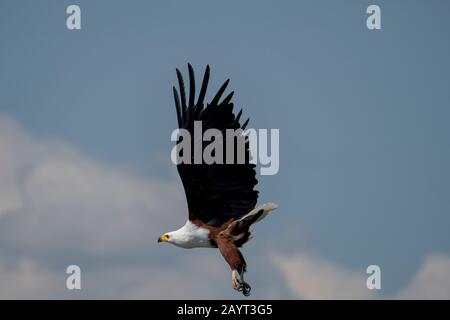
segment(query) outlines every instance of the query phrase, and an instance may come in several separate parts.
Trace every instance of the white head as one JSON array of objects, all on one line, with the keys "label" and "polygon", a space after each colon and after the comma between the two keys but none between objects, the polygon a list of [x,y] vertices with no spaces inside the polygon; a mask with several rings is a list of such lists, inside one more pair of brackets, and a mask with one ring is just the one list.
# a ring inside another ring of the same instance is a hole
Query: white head
[{"label": "white head", "polygon": [[177,230],[165,233],[158,238],[158,243],[163,242],[167,242],[183,248],[206,247],[211,247],[211,244],[209,240],[209,230],[202,228],[200,228],[188,221],[184,226]]},{"label": "white head", "polygon": [[174,236],[173,232],[169,232],[165,233],[158,238],[158,243],[164,242],[173,243],[176,237],[176,235]]},{"label": "white head", "polygon": [[191,235],[184,230],[180,229],[178,230],[165,233],[158,238],[158,243],[165,242],[173,244],[180,247],[184,247],[189,246],[189,243],[191,239]]}]

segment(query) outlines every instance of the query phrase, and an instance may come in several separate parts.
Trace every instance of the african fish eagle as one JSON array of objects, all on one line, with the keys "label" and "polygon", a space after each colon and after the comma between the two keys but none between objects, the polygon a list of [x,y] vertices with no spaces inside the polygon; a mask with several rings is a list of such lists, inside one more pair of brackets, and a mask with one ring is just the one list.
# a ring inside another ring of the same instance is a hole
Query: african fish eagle
[{"label": "african fish eagle", "polygon": [[[272,202],[255,208],[259,192],[254,189],[257,183],[255,165],[250,162],[249,137],[245,137],[245,160],[243,164],[210,164],[189,162],[177,164],[177,169],[182,181],[187,200],[188,210],[188,220],[184,226],[175,231],[165,233],[159,237],[158,242],[167,242],[183,248],[194,248],[199,247],[218,248],[220,252],[231,268],[232,285],[234,289],[248,296],[251,288],[244,280],[244,274],[246,270],[246,263],[242,254],[238,248],[248,241],[250,236],[250,226],[264,218],[269,212],[278,206]],[[204,107],[204,102],[210,74],[209,64],[206,68],[197,102],[195,99],[195,81],[193,67],[188,63],[189,79],[189,100],[187,101],[183,77],[180,71],[176,69],[179,87],[179,94],[174,85],[173,90],[179,128],[188,130],[190,134],[194,134],[194,121],[202,121],[202,130],[216,129],[223,133],[228,129],[246,129],[249,119],[241,126],[240,121],[242,110],[236,115],[233,113],[232,92],[221,101],[221,97],[229,83],[229,79],[222,85],[212,100]],[[202,142],[202,148],[206,148],[206,143]]]}]

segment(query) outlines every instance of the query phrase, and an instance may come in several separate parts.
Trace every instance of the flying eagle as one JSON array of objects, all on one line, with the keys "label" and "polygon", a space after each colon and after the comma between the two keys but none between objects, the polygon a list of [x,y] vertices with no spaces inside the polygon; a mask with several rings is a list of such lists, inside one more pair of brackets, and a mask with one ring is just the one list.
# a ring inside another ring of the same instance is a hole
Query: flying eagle
[{"label": "flying eagle", "polygon": [[[245,162],[240,164],[218,164],[194,163],[194,155],[189,163],[181,163],[176,166],[182,181],[188,203],[188,220],[184,226],[175,231],[165,233],[159,237],[158,242],[167,242],[183,248],[194,248],[199,247],[218,248],[220,252],[231,268],[232,284],[233,288],[247,296],[250,294],[251,287],[244,280],[244,274],[246,270],[246,263],[242,254],[238,248],[248,241],[250,237],[250,226],[264,218],[269,212],[278,206],[272,202],[255,208],[259,192],[254,189],[257,183],[255,165],[251,163],[248,137],[245,137]],[[229,82],[229,79],[222,85],[212,100],[204,107],[204,101],[210,75],[209,64],[206,68],[198,98],[195,101],[195,81],[193,67],[188,63],[189,77],[189,96],[187,101],[183,77],[180,71],[176,69],[179,87],[179,94],[174,85],[173,90],[179,128],[187,130],[193,137],[194,133],[194,121],[202,121],[202,133],[209,129],[215,129],[224,134],[227,129],[245,130],[249,119],[241,126],[240,121],[242,110],[236,115],[233,113],[232,92],[220,101],[223,94]],[[202,142],[202,152],[208,144]],[[194,148],[194,139],[191,139],[192,148]],[[238,150],[234,149],[234,158]],[[177,144],[181,141],[179,137]]]}]

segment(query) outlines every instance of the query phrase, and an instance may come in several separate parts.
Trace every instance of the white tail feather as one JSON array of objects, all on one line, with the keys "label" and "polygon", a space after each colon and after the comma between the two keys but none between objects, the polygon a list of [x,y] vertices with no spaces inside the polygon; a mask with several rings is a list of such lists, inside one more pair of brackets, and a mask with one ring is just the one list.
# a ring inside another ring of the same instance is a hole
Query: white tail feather
[{"label": "white tail feather", "polygon": [[256,214],[261,210],[263,210],[263,212],[259,217],[254,223],[255,223],[265,218],[269,212],[277,208],[278,206],[277,204],[273,203],[266,203],[252,210],[247,214],[240,219],[239,221],[243,221],[251,217]]}]

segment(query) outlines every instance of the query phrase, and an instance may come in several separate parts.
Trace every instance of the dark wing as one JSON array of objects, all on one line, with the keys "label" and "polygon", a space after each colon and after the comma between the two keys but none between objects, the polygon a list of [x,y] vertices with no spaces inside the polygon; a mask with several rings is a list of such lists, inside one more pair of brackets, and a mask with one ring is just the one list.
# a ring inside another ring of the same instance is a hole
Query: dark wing
[{"label": "dark wing", "polygon": [[[249,141],[245,138],[245,164],[220,164],[194,164],[194,139],[191,138],[191,160],[189,164],[183,162],[177,166],[186,194],[190,220],[198,219],[205,223],[212,225],[218,225],[231,218],[240,218],[254,208],[257,202],[258,192],[253,188],[257,183],[255,165],[250,163]],[[225,129],[246,129],[249,119],[241,126],[240,121],[242,110],[236,116],[233,112],[232,91],[220,102],[229,80],[223,84],[209,104],[204,109],[204,101],[208,84],[210,69],[207,65],[197,102],[195,100],[195,80],[192,66],[188,63],[190,84],[189,93],[189,98],[187,102],[184,81],[181,73],[177,68],[177,74],[179,86],[179,93],[174,86],[173,90],[179,127],[188,130],[193,138],[194,134],[194,121],[202,121],[202,133],[211,128],[220,130],[225,138]],[[202,150],[211,142],[202,142]],[[224,163],[226,158],[226,147],[223,151]],[[235,143],[234,157],[237,155]],[[181,142],[181,138],[177,143]]]}]

